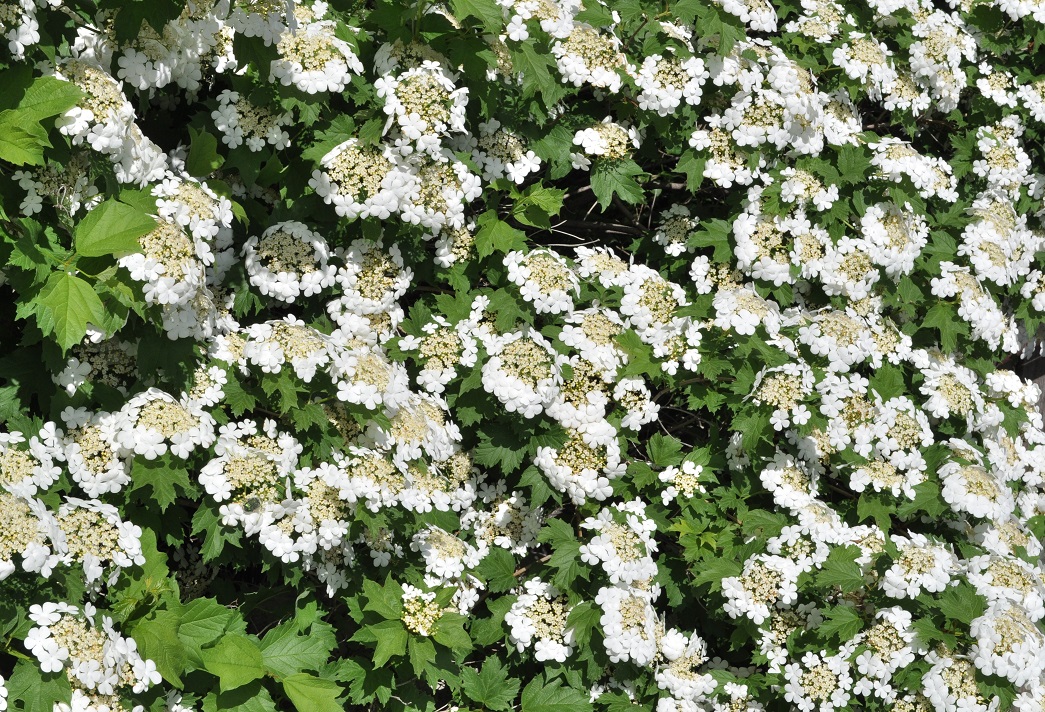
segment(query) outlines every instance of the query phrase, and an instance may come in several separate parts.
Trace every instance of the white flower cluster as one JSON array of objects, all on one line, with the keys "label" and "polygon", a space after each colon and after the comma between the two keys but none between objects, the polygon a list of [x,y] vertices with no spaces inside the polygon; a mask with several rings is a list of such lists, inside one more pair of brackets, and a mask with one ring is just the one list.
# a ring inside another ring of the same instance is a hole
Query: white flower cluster
[{"label": "white flower cluster", "polygon": [[[323,19],[327,9],[326,2],[316,2],[312,4],[289,5],[291,15],[285,18],[286,25],[279,27],[279,37],[275,42],[278,58],[270,61],[271,79],[280,81],[284,86],[293,86],[309,95],[321,92],[342,92],[353,76],[363,73],[364,68],[352,47],[344,40],[337,36],[337,24],[333,21]],[[274,13],[270,13],[268,20],[274,19]],[[263,30],[259,35],[266,36]],[[260,24],[256,19],[253,24]]]},{"label": "white flower cluster", "polygon": [[26,195],[19,207],[20,211],[29,217],[42,211],[45,198],[52,202],[57,209],[69,215],[75,215],[82,208],[92,209],[102,198],[100,191],[91,182],[89,174],[89,162],[86,152],[76,154],[63,164],[50,163],[37,169],[17,171],[12,175]]},{"label": "white flower cluster", "polygon": [[222,134],[222,142],[232,149],[244,144],[253,152],[261,151],[268,144],[278,150],[286,148],[290,145],[290,137],[285,128],[292,123],[292,115],[288,113],[276,114],[262,107],[253,105],[236,91],[224,90],[218,97],[219,106],[211,114],[216,127]]},{"label": "white flower cluster", "polygon": [[106,157],[112,162],[116,177],[121,183],[144,186],[163,177],[167,169],[166,157],[160,148],[144,134],[136,122],[135,110],[127,98],[119,82],[99,63],[93,62],[88,58],[79,59],[67,58],[54,65],[54,77],[74,84],[84,94],[77,105],[60,116],[56,123],[60,131],[69,137],[74,145],[88,144],[92,150]]},{"label": "white flower cluster", "polygon": [[0,28],[3,32],[3,36],[8,40],[8,50],[17,61],[24,58],[26,48],[34,45],[40,42],[39,24],[37,17],[37,4],[32,0],[19,0],[5,5],[3,16],[0,20]]},{"label": "white flower cluster", "polygon": [[35,625],[26,635],[25,645],[39,662],[42,670],[49,673],[64,671],[73,687],[73,709],[101,709],[107,702],[119,704],[123,692],[139,693],[162,681],[153,661],[140,657],[135,639],[119,635],[110,616],[100,616],[91,604],[85,604],[82,609],[63,602],[48,602],[43,604],[35,604],[30,608],[29,617]]},{"label": "white flower cluster", "polygon": [[149,22],[142,22],[138,34],[128,43],[118,43],[114,37],[99,33],[93,36],[81,33],[78,38],[81,54],[92,55],[104,65],[109,63],[108,57],[119,49],[117,77],[132,87],[152,93],[172,83],[185,90],[191,96],[195,96],[202,86],[205,74],[212,70],[223,71],[234,62],[228,37],[222,30],[223,13],[204,3],[192,3],[186,5],[179,15],[167,23],[159,33]]},{"label": "white flower cluster", "polygon": [[526,142],[496,119],[492,118],[479,124],[479,134],[469,138],[465,145],[471,150],[472,158],[483,170],[482,178],[487,181],[493,181],[505,178],[517,184],[523,183],[529,175],[540,169],[541,161],[533,150],[528,148]]},{"label": "white flower cluster", "polygon": [[599,124],[576,132],[572,143],[581,149],[569,155],[574,169],[588,170],[594,160],[616,161],[630,157],[632,150],[640,147],[640,135],[635,128],[614,122],[611,117],[607,117]]},{"label": "white flower cluster", "polygon": [[243,247],[244,264],[250,281],[263,294],[291,303],[300,296],[310,297],[335,284],[335,267],[329,264],[330,249],[325,239],[300,222],[289,221],[272,225],[259,237],[250,237]]}]

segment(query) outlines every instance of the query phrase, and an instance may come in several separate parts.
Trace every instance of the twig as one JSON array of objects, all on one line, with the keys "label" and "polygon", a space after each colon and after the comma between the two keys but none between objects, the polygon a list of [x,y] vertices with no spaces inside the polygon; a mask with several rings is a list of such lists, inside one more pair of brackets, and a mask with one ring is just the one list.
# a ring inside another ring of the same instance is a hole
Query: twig
[{"label": "twig", "polygon": [[530,563],[520,567],[513,573],[513,577],[517,578],[528,571],[532,566],[541,564],[549,561],[553,554],[547,554],[539,559]]},{"label": "twig", "polygon": [[664,395],[672,391],[672,390],[696,383],[705,381],[704,376],[697,376],[692,378],[686,379],[677,383],[672,386],[668,386],[660,390],[651,400],[655,402]]},{"label": "twig", "polygon": [[639,225],[639,222],[635,213],[627,206],[621,200],[618,195],[614,194],[612,198],[612,201],[615,207],[616,207],[627,216],[634,225]]},{"label": "twig", "polygon": [[579,230],[591,232],[596,231],[607,232],[631,235],[642,235],[646,232],[640,228],[612,223],[598,222],[583,220],[566,220],[559,224],[564,225]]}]

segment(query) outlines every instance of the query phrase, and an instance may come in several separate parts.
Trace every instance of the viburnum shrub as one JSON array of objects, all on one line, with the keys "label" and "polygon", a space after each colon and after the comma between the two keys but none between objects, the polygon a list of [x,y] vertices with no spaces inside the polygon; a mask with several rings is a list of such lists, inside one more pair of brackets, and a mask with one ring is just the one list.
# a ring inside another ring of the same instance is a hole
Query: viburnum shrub
[{"label": "viburnum shrub", "polygon": [[25,712],[438,710],[662,712],[1045,709],[1045,584],[1045,437],[1037,387],[1011,370],[1038,352],[1045,315],[1045,4],[1040,0],[664,0],[345,0],[299,3],[292,0],[14,0],[0,4],[0,383],[0,708]]}]

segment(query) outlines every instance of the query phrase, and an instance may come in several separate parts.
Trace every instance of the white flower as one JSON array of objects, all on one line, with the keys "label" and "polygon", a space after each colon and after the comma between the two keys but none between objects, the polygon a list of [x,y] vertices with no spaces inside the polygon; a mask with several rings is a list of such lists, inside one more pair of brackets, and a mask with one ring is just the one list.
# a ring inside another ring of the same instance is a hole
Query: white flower
[{"label": "white flower", "polygon": [[946,463],[939,468],[938,474],[943,484],[942,497],[956,511],[969,513],[973,516],[991,520],[1003,520],[1015,509],[1015,503],[1008,485],[990,468],[976,462],[966,463],[952,461]]},{"label": "white flower", "polygon": [[535,578],[526,581],[520,594],[503,619],[509,627],[509,640],[521,652],[534,645],[535,659],[541,662],[551,660],[562,663],[574,652],[573,629],[566,627],[566,621],[572,608],[565,597],[552,585]]},{"label": "white flower", "polygon": [[526,253],[515,251],[508,253],[503,260],[507,270],[507,279],[519,287],[524,300],[533,303],[537,312],[554,314],[573,311],[574,300],[579,294],[580,285],[576,276],[564,259],[553,251],[548,249],[538,249]]},{"label": "white flower", "polygon": [[364,72],[363,65],[347,43],[335,36],[335,24],[330,21],[309,22],[295,31],[284,31],[277,44],[279,58],[270,61],[271,80],[277,80],[287,86],[293,85],[302,91],[311,94],[322,92],[342,92],[353,76]]},{"label": "white flower", "polygon": [[555,396],[562,381],[560,370],[563,358],[555,352],[550,343],[536,331],[527,327],[520,331],[513,332],[497,338],[486,346],[490,356],[482,368],[483,387],[501,402],[509,412],[517,412],[525,418],[537,417]]},{"label": "white flower", "polygon": [[468,88],[455,86],[454,77],[440,62],[426,60],[400,74],[379,77],[374,84],[378,97],[384,99],[384,112],[390,116],[385,132],[394,124],[413,145],[404,154],[412,152],[414,147],[431,152],[434,158],[441,155],[441,138],[451,133],[465,133],[465,116],[468,100]]},{"label": "white flower", "polygon": [[912,532],[909,537],[899,536],[892,536],[894,544],[899,548],[899,554],[882,578],[881,585],[886,594],[896,598],[916,598],[922,591],[941,592],[949,585],[952,575],[956,570],[958,563],[954,554],[942,545],[937,544],[923,535]]},{"label": "white flower", "polygon": [[151,388],[129,399],[120,412],[114,439],[126,454],[140,454],[147,459],[154,459],[168,450],[174,455],[185,460],[196,448],[208,448],[215,440],[216,422],[211,415],[198,406],[180,402],[172,396],[155,388]]},{"label": "white flower", "polygon": [[526,143],[519,135],[504,127],[497,119],[492,118],[479,124],[479,134],[475,138],[474,145],[471,149],[473,159],[483,170],[482,179],[489,181],[506,178],[517,184],[524,182],[527,176],[540,168],[541,160],[533,150],[528,149]]},{"label": "white flower", "polygon": [[924,659],[932,666],[922,679],[923,694],[928,698],[934,709],[954,708],[967,712],[994,712],[999,709],[1000,699],[994,696],[989,702],[980,692],[976,683],[975,668],[972,662],[963,656],[955,656],[945,649],[941,651],[931,650]]},{"label": "white flower", "polygon": [[604,636],[604,646],[611,662],[631,662],[641,666],[649,664],[658,652],[657,637],[658,620],[652,605],[658,591],[649,591],[639,588],[622,586],[601,587],[595,598],[595,602],[603,611],[600,622]]},{"label": "white flower", "polygon": [[478,565],[489,549],[485,542],[479,542],[478,548],[435,526],[428,526],[414,536],[410,546],[413,551],[420,552],[425,562],[425,570],[436,580],[443,583],[462,577],[467,569],[471,569]]},{"label": "white flower", "polygon": [[590,517],[581,523],[581,528],[592,530],[597,533],[590,541],[580,547],[580,555],[583,562],[590,565],[600,564],[612,583],[617,584],[621,583],[630,584],[637,581],[646,580],[656,576],[657,568],[652,556],[658,546],[651,536],[656,530],[656,523],[646,517],[644,503],[637,499],[627,503],[617,503],[601,511],[597,517]]},{"label": "white flower", "polygon": [[774,301],[766,300],[759,296],[751,285],[731,289],[721,288],[714,297],[713,304],[716,312],[715,325],[723,329],[732,330],[741,335],[751,336],[761,324],[771,337],[777,334],[781,324],[778,304]]},{"label": "white flower", "polygon": [[703,60],[697,57],[679,58],[673,54],[665,55],[654,54],[646,57],[635,78],[636,85],[642,90],[637,99],[640,107],[645,110],[655,111],[661,116],[666,116],[672,113],[684,102],[689,105],[696,106],[701,102],[703,85],[710,75]]},{"label": "white flower", "polygon": [[716,688],[717,682],[711,674],[701,674],[697,672],[708,659],[707,646],[704,640],[695,633],[687,635],[675,629],[670,629],[659,640],[660,651],[666,660],[663,664],[659,665],[655,675],[658,687],[669,692],[676,699],[695,703],[701,701]]},{"label": "white flower", "polygon": [[785,666],[784,674],[786,681],[784,698],[802,712],[828,712],[846,707],[851,697],[852,679],[846,651],[831,655],[826,651],[804,653],[800,662],[791,663]]},{"label": "white flower", "polygon": [[309,184],[326,203],[334,205],[337,215],[351,219],[372,217],[386,219],[399,210],[400,204],[408,187],[409,174],[397,164],[398,159],[388,147],[373,148],[363,145],[354,137],[334,147],[320,160],[320,168],[313,172]]},{"label": "white flower", "polygon": [[782,607],[793,603],[797,597],[797,581],[800,571],[793,561],[787,558],[765,554],[755,556],[747,560],[740,576],[722,578],[722,592],[727,600],[723,610],[734,619],[742,615],[749,618],[757,625],[762,623],[770,616],[770,606]]},{"label": "white flower", "polygon": [[925,646],[917,637],[912,625],[912,614],[899,606],[877,610],[874,624],[859,633],[853,642],[859,647],[866,647],[857,657],[854,662],[859,674],[882,680],[888,680],[894,672],[905,667],[916,660],[916,656],[925,655]]},{"label": "white flower", "polygon": [[567,38],[553,42],[552,49],[560,73],[564,82],[579,87],[587,83],[595,87],[607,89],[611,93],[618,93],[623,85],[622,72],[634,73],[634,68],[628,64],[625,56],[620,50],[622,44],[620,40],[611,34],[603,34],[586,23],[576,23]]},{"label": "white flower", "polygon": [[587,499],[604,500],[612,494],[611,480],[623,475],[626,468],[621,459],[620,446],[613,426],[604,421],[584,425],[581,430],[568,430],[568,440],[560,447],[539,447],[533,461],[555,489],[569,495],[574,504],[583,504]]},{"label": "white flower", "polygon": [[336,268],[329,264],[330,250],[324,238],[300,222],[288,221],[272,225],[264,231],[260,237],[250,237],[243,246],[244,262],[250,282],[263,294],[290,303],[300,296],[310,297],[334,285]]}]

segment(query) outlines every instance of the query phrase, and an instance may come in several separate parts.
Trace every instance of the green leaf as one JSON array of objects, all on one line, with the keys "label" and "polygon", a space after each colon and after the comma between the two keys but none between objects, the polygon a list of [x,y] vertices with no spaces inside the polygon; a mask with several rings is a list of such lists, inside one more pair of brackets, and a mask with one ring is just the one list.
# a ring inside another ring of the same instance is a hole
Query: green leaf
[{"label": "green leaf", "polygon": [[[177,634],[184,645],[190,661],[197,667],[203,667],[202,648],[214,642],[232,626],[236,613],[221,605],[213,599],[199,598],[192,601],[183,608]],[[239,621],[241,628],[243,623]]]},{"label": "green leaf", "polygon": [[67,675],[64,670],[56,673],[42,673],[35,660],[28,661],[24,660],[17,663],[12,674],[6,682],[8,709],[26,712],[53,712],[56,703],[70,703],[72,693]]},{"label": "green leaf", "polygon": [[518,198],[512,208],[512,216],[520,222],[528,226],[546,229],[551,226],[550,217],[558,215],[562,208],[565,190],[544,187],[539,184],[532,186]]},{"label": "green leaf", "polygon": [[575,643],[581,646],[585,645],[591,638],[592,631],[600,622],[602,614],[601,608],[591,601],[583,601],[573,607],[568,616],[566,626],[573,631]]},{"label": "green leaf", "polygon": [[614,25],[614,17],[610,9],[601,4],[595,3],[589,3],[584,5],[584,9],[575,16],[576,21],[586,23],[596,27],[606,27]]},{"label": "green leaf", "polygon": [[27,121],[39,121],[63,113],[77,104],[84,93],[75,85],[71,82],[61,80],[51,76],[45,76],[34,79],[17,105],[17,114]]},{"label": "green leaf", "polygon": [[473,455],[478,463],[489,467],[497,465],[505,475],[515,471],[522,463],[525,458],[526,452],[525,448],[521,447],[516,433],[506,427],[497,427],[480,432],[480,442],[473,451]]},{"label": "green leaf", "polygon": [[642,168],[631,159],[611,160],[595,159],[591,168],[591,183],[592,189],[604,211],[616,195],[625,202],[634,204],[642,202],[644,193],[634,177],[645,174]]},{"label": "green leaf", "polygon": [[940,302],[933,305],[928,311],[922,321],[922,329],[933,328],[938,329],[940,336],[940,345],[945,352],[951,352],[955,350],[958,342],[957,336],[963,330],[960,325],[965,324],[958,315],[954,306]]},{"label": "green leaf", "polygon": [[[922,482],[915,486],[915,496],[913,500],[901,502],[896,511],[899,516],[906,518],[919,511],[925,512],[931,517],[937,517],[949,509],[948,505],[943,501],[939,486],[936,482],[929,480]],[[929,460],[929,454],[930,448],[926,453],[926,459],[929,464],[929,472],[933,472],[934,466]]]},{"label": "green leaf", "polygon": [[51,274],[53,268],[62,264],[71,254],[60,246],[56,234],[53,229],[29,218],[23,218],[19,222],[23,229],[17,232],[11,244],[11,249],[7,264],[33,273],[32,281],[34,285],[44,283]]},{"label": "green leaf", "polygon": [[[42,149],[51,146],[47,129],[41,124],[45,119],[63,113],[77,103],[83,94],[74,84],[51,77],[37,77],[26,89],[15,109],[6,109],[0,113],[0,158],[16,165],[42,165],[44,161]],[[15,82],[10,87],[16,91]]]},{"label": "green leaf", "polygon": [[226,635],[212,648],[203,650],[201,654],[205,669],[219,677],[221,691],[234,689],[264,676],[263,655],[257,643],[243,635]]},{"label": "green leaf", "polygon": [[303,432],[316,425],[322,426],[328,422],[326,414],[322,407],[316,403],[302,403],[298,402],[289,412],[289,416],[293,422],[296,429]]},{"label": "green leaf", "polygon": [[191,139],[190,149],[185,163],[187,172],[193,177],[206,177],[222,166],[225,159],[217,152],[218,139],[213,135],[205,131],[196,132],[190,125],[188,129]]},{"label": "green leaf", "polygon": [[384,120],[378,117],[374,117],[367,121],[359,128],[358,135],[359,140],[364,144],[375,146],[380,146],[384,128]]},{"label": "green leaf", "polygon": [[185,648],[177,633],[180,615],[172,611],[162,609],[153,617],[142,621],[133,627],[132,636],[137,643],[141,656],[155,661],[157,670],[167,682],[178,688],[182,687],[181,675],[186,665],[186,653]]},{"label": "green leaf", "polygon": [[486,607],[492,614],[488,617],[473,617],[470,629],[473,639],[477,645],[488,646],[496,644],[507,638],[503,624],[505,616],[517,599],[514,595],[508,594],[500,597],[491,597],[486,600]]},{"label": "green leaf", "polygon": [[503,29],[503,16],[501,8],[492,0],[451,0],[450,6],[456,18],[461,19],[471,16],[480,20],[484,28],[489,32],[498,33]]},{"label": "green leaf", "polygon": [[39,124],[30,119],[26,119],[12,110],[5,110],[0,113],[0,159],[8,162],[17,166],[30,165],[44,165],[43,148],[51,145],[46,132]]},{"label": "green leaf", "polygon": [[432,636],[434,640],[458,653],[466,653],[471,650],[473,646],[471,638],[464,629],[464,625],[467,619],[458,613],[444,612],[436,621],[433,627]]},{"label": "green leaf", "polygon": [[845,146],[838,149],[839,156],[837,166],[843,182],[851,184],[862,184],[866,182],[866,174],[871,165],[866,149],[852,146]]},{"label": "green leaf", "polygon": [[309,635],[300,635],[294,623],[287,623],[270,630],[264,637],[261,644],[263,663],[267,670],[281,676],[287,676],[303,670],[311,670],[318,671],[326,664],[335,641],[329,632],[325,635],[313,633]]},{"label": "green leaf", "polygon": [[903,373],[900,369],[888,363],[885,363],[876,370],[870,379],[870,385],[883,399],[887,400],[893,397],[901,395],[906,392],[905,383]]},{"label": "green leaf", "polygon": [[479,704],[485,709],[497,711],[508,709],[515,699],[520,687],[520,680],[513,678],[509,678],[507,670],[495,655],[485,659],[480,672],[468,667],[462,668],[461,673],[462,689],[469,698]]},{"label": "green leaf", "polygon": [[648,374],[653,367],[652,356],[652,348],[642,340],[633,330],[629,329],[618,336],[616,340],[617,345],[628,355],[628,363],[624,370],[617,375],[622,377]]},{"label": "green leaf", "polygon": [[778,535],[783,528],[788,522],[786,517],[781,514],[758,509],[751,509],[743,516],[742,529],[746,536],[758,536],[766,538]]},{"label": "green leaf", "polygon": [[481,216],[476,223],[480,226],[475,236],[475,246],[479,257],[487,257],[495,251],[504,253],[516,250],[525,249],[526,245],[524,233],[505,222],[496,218],[496,213],[489,211]]},{"label": "green leaf", "polygon": [[311,146],[302,153],[302,158],[309,163],[319,164],[324,156],[341,143],[355,137],[355,123],[350,116],[342,115],[334,118],[327,129],[317,132],[315,136],[316,140]]},{"label": "green leaf", "polygon": [[519,480],[521,486],[526,488],[529,494],[531,506],[538,507],[557,495],[550,486],[547,480],[537,467],[531,466],[524,470]]},{"label": "green leaf", "polygon": [[673,436],[656,433],[650,439],[648,445],[648,452],[653,464],[666,467],[667,466],[679,465],[683,461],[682,450],[682,442]]},{"label": "green leaf", "polygon": [[344,712],[344,706],[336,701],[343,689],[335,682],[304,673],[297,673],[283,679],[283,690],[299,712]]},{"label": "green leaf", "polygon": [[816,579],[819,585],[827,587],[839,586],[843,592],[857,591],[867,585],[859,567],[854,560],[860,556],[860,550],[854,546],[846,546],[832,549]]},{"label": "green leaf", "polygon": [[389,577],[383,586],[369,579],[363,579],[363,592],[367,599],[367,603],[363,606],[363,610],[373,611],[384,618],[390,620],[398,620],[402,618],[403,608],[402,604],[403,590],[401,585]]},{"label": "green leaf", "polygon": [[[490,300],[488,312],[495,315],[495,325],[498,330],[503,332],[518,329],[521,322],[532,323],[532,317],[528,311],[524,311],[520,306],[520,301],[509,291],[505,289],[499,289],[489,294]],[[477,367],[472,372],[476,381],[476,387],[481,386],[481,368]]]},{"label": "green leaf", "polygon": [[367,632],[371,634],[376,642],[373,661],[375,666],[384,665],[391,657],[403,655],[406,650],[407,632],[402,622],[398,620],[387,620],[367,627]]},{"label": "green leaf", "polygon": [[115,15],[113,28],[117,39],[122,44],[139,37],[142,32],[144,22],[157,32],[162,33],[166,24],[177,17],[182,6],[174,0],[122,0],[116,5],[121,11]]},{"label": "green leaf", "polygon": [[929,644],[935,641],[941,641],[953,648],[955,636],[942,631],[941,626],[928,617],[922,617],[913,622],[912,627],[918,635],[920,641],[924,644]]},{"label": "green leaf", "polygon": [[693,579],[693,585],[710,584],[710,591],[721,590],[721,579],[740,575],[742,568],[738,562],[727,558],[717,558],[708,560],[703,560],[698,563]]},{"label": "green leaf", "polygon": [[[7,423],[13,420],[17,420],[21,413],[23,408],[18,385],[0,387],[0,423]],[[11,430],[19,429],[16,427],[12,427]]]},{"label": "green leaf", "polygon": [[905,275],[897,284],[897,289],[896,293],[904,303],[915,305],[920,303],[924,297],[922,290],[912,281],[910,277]]},{"label": "green leaf", "polygon": [[842,642],[849,642],[863,627],[863,620],[853,607],[840,605],[828,609],[824,614],[824,620],[816,629],[818,634],[825,638],[834,638]]},{"label": "green leaf", "polygon": [[73,274],[65,272],[53,272],[37,298],[37,319],[42,331],[46,334],[53,333],[64,352],[81,342],[86,333],[89,324],[99,325],[104,323],[106,314],[105,308],[100,299],[89,283]]},{"label": "green leaf", "polygon": [[507,591],[516,585],[515,573],[516,563],[515,557],[508,551],[500,547],[494,546],[482,560],[476,570],[476,574],[484,579],[489,590],[493,592]]},{"label": "green leaf", "polygon": [[419,676],[432,664],[436,657],[436,649],[434,643],[429,638],[415,635],[411,635],[408,639],[407,648],[408,656],[415,675]]},{"label": "green leaf", "polygon": [[1013,703],[1019,690],[1007,679],[997,675],[989,676],[978,676],[976,681],[979,688],[986,700],[990,701],[997,700],[1001,702],[996,709],[1005,710],[1013,709]]},{"label": "green leaf", "polygon": [[729,239],[732,229],[730,223],[720,219],[701,221],[699,232],[695,232],[687,241],[687,245],[691,247],[713,247],[712,261],[721,263],[730,262],[732,255],[732,250]]},{"label": "green leaf", "polygon": [[539,92],[547,106],[553,106],[565,93],[557,78],[557,71],[554,77],[551,70],[555,65],[550,52],[538,52],[534,43],[522,43],[517,50],[510,50],[513,69],[522,76],[523,97],[530,97]]},{"label": "green leaf", "polygon": [[967,625],[977,618],[983,615],[986,607],[985,600],[972,586],[966,583],[949,587],[939,596],[940,606],[940,611],[949,618],[957,620]]},{"label": "green leaf", "polygon": [[554,180],[561,178],[573,170],[569,156],[573,148],[573,132],[560,124],[553,127],[542,137],[531,144],[531,148],[541,159],[549,164],[548,177]]},{"label": "green leaf", "polygon": [[220,522],[220,517],[215,510],[208,506],[200,506],[193,516],[192,525],[192,534],[205,533],[206,537],[203,545],[200,550],[201,555],[204,562],[211,561],[219,556],[227,543],[238,545],[242,535],[242,531],[236,529],[224,527]]},{"label": "green leaf", "polygon": [[210,693],[203,699],[203,712],[223,712],[231,710],[238,712],[277,712],[277,708],[267,689],[263,686],[261,681],[255,681],[247,685],[220,694]]},{"label": "green leaf", "polygon": [[549,544],[552,554],[548,562],[549,566],[558,569],[557,573],[553,575],[552,582],[561,589],[566,589],[582,572],[580,560],[580,544],[575,537],[572,529],[568,523],[558,519],[552,519],[547,522],[538,535],[538,540]]},{"label": "green leaf", "polygon": [[171,455],[153,460],[147,460],[135,457],[131,470],[133,486],[130,491],[134,492],[143,487],[150,487],[152,494],[152,500],[158,504],[161,511],[165,511],[177,498],[179,490],[183,492],[191,490],[192,486],[187,471],[184,467],[176,467],[171,464]]},{"label": "green leaf", "polygon": [[691,191],[695,191],[699,189],[704,179],[704,171],[707,158],[698,156],[691,148],[682,154],[676,167],[676,171],[686,175],[686,186]]},{"label": "green leaf", "polygon": [[892,507],[878,494],[867,491],[862,493],[857,502],[857,516],[861,522],[869,518],[873,518],[878,526],[887,532],[891,527],[891,519]]},{"label": "green leaf", "polygon": [[382,702],[387,702],[391,694],[393,684],[393,676],[390,668],[376,669],[367,661],[357,658],[339,660],[334,672],[334,678],[341,682],[349,683],[349,695],[352,702],[362,704],[377,699]]},{"label": "green leaf", "polygon": [[563,686],[563,680],[557,679],[548,682],[541,675],[532,680],[523,691],[521,708],[522,712],[580,712],[590,712],[593,708],[588,695],[570,687]]},{"label": "green leaf", "polygon": [[225,395],[224,399],[230,410],[234,416],[239,417],[244,413],[253,409],[256,404],[256,398],[252,395],[244,390],[235,376],[229,378],[223,389]]},{"label": "green leaf", "polygon": [[157,228],[157,220],[140,209],[110,198],[93,209],[80,221],[75,230],[75,244],[77,252],[83,256],[93,257],[109,255],[120,256],[140,251],[141,247],[139,238]]},{"label": "green leaf", "polygon": [[770,414],[762,410],[750,410],[746,412],[738,413],[729,426],[731,430],[741,434],[741,443],[746,452],[752,452],[760,440],[768,438],[773,431],[769,428]]}]

